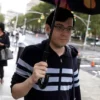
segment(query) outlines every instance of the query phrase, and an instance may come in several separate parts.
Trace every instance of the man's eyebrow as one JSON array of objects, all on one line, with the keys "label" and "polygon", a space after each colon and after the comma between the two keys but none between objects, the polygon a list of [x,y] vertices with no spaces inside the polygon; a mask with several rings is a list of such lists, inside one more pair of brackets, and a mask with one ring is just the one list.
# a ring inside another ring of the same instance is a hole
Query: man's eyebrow
[{"label": "man's eyebrow", "polygon": [[56,25],[63,26],[62,24],[54,24]]},{"label": "man's eyebrow", "polygon": [[[64,26],[64,25],[57,23],[59,24],[54,24],[60,26]],[[74,27],[72,26],[67,26],[70,27]]]}]

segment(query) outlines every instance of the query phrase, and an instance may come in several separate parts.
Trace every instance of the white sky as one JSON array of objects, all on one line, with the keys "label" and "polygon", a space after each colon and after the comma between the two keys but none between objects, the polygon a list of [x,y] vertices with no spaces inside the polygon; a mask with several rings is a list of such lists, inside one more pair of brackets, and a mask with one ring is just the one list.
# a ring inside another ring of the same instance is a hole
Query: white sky
[{"label": "white sky", "polygon": [[31,0],[0,0],[1,6],[2,7],[1,10],[2,13],[6,13],[6,11],[11,10],[16,12],[25,13],[26,9],[26,7],[27,3]]}]

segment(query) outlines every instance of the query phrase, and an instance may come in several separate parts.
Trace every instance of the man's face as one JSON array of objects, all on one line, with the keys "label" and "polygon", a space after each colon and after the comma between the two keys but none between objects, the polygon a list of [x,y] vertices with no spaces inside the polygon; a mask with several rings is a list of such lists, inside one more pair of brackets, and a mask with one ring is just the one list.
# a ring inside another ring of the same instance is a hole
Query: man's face
[{"label": "man's face", "polygon": [[50,44],[51,42],[51,45],[58,47],[62,47],[66,45],[68,43],[71,36],[71,35],[73,28],[73,19],[72,18],[68,18],[65,22],[62,22],[56,21],[55,24],[52,36],[51,40]]}]

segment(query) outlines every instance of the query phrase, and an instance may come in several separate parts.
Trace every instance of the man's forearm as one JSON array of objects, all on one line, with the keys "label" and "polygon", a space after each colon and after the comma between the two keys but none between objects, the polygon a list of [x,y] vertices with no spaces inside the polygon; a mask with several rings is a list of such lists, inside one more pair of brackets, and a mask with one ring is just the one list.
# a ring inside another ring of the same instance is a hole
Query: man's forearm
[{"label": "man's forearm", "polygon": [[27,95],[27,94],[33,86],[33,85],[36,83],[32,81],[31,77],[28,78],[28,79],[21,83],[15,84],[12,88],[12,96],[16,99],[23,97],[26,95]]}]

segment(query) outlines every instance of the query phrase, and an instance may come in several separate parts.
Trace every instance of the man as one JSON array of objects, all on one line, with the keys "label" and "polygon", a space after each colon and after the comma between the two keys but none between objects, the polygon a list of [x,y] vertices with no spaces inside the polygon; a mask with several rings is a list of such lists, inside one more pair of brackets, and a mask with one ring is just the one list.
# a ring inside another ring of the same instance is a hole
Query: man
[{"label": "man", "polygon": [[[24,97],[24,100],[41,100],[39,99],[46,100],[74,100],[76,97],[76,100],[81,100],[80,93],[79,81],[78,76],[77,62],[76,61],[77,51],[74,47],[70,46],[70,50],[66,45],[68,42],[71,36],[71,31],[73,30],[74,22],[74,18],[73,14],[69,11],[65,9],[61,8],[59,8],[58,11],[54,28],[51,40],[49,47],[49,55],[47,59],[47,62],[43,62],[42,60],[43,54],[44,51],[48,40],[46,40],[39,44],[26,47],[23,52],[19,60],[18,61],[17,68],[12,79],[12,83],[11,88],[12,96],[16,99],[23,97]],[[53,18],[54,14],[54,10],[48,17],[46,21],[45,30],[45,32],[49,34],[51,29],[51,25]],[[47,86],[43,89],[40,88],[37,83],[40,78],[44,78],[47,73],[49,76],[49,78]]]}]

